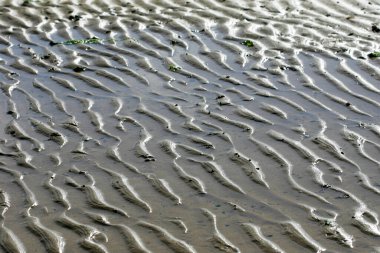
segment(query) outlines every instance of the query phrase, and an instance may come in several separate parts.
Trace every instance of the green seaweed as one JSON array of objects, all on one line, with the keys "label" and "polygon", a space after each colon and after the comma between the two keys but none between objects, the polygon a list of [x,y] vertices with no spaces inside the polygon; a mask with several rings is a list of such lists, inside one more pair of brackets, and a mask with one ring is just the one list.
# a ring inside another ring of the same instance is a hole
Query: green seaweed
[{"label": "green seaweed", "polygon": [[119,41],[137,42],[136,40],[131,38],[117,39],[112,38],[106,39],[102,39],[95,37],[91,37],[93,38],[83,39],[76,39],[59,42],[50,41],[50,46],[61,45],[69,45],[88,44],[94,44],[109,43],[114,44]]},{"label": "green seaweed", "polygon": [[76,40],[76,39],[64,41],[65,42],[50,42],[51,47],[52,46],[61,44],[66,45],[86,44],[100,44],[102,41],[103,40],[96,37],[92,37],[92,38]]},{"label": "green seaweed", "polygon": [[64,42],[61,43],[67,45],[82,44],[97,44],[101,43],[102,40],[96,37],[93,37],[93,38],[78,40],[68,40]]},{"label": "green seaweed", "polygon": [[368,57],[371,58],[376,58],[380,57],[380,51],[376,51],[378,52],[373,52],[368,54]]},{"label": "green seaweed", "polygon": [[175,72],[181,69],[181,68],[171,64],[169,66],[169,70],[173,72]]},{"label": "green seaweed", "polygon": [[241,44],[246,46],[249,47],[253,47],[254,45],[254,43],[250,40],[246,40],[242,42],[241,43]]}]

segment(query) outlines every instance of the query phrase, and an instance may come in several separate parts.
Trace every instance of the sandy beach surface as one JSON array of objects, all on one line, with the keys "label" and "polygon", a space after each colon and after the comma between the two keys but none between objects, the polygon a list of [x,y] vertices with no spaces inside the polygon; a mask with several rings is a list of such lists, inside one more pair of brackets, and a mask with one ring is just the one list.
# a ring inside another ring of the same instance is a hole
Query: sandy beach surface
[{"label": "sandy beach surface", "polygon": [[271,1],[215,0],[164,0],[56,1],[38,0],[20,1],[2,0],[0,8],[0,252],[14,253],[35,252],[59,253],[63,252],[202,253],[220,252],[275,253],[340,252],[380,253],[380,0],[275,0]]}]

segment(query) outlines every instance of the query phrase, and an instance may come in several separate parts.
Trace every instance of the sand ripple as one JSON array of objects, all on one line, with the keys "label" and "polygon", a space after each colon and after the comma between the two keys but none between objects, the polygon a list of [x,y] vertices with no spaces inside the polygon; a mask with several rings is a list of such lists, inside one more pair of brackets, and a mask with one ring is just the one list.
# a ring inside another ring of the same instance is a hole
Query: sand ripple
[{"label": "sand ripple", "polygon": [[380,168],[380,60],[368,57],[369,53],[379,50],[380,1],[310,1],[288,0],[262,1],[205,0],[195,1],[118,0],[106,1],[6,1],[0,4],[0,191],[0,252],[132,252],[136,253],[165,252],[191,253],[198,252],[379,252]]}]

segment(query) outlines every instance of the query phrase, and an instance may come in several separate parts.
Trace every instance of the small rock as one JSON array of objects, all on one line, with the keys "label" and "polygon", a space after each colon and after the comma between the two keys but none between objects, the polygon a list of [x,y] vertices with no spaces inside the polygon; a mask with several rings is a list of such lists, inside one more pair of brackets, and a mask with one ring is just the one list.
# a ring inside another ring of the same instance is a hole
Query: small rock
[{"label": "small rock", "polygon": [[81,72],[85,71],[86,69],[87,68],[83,67],[78,66],[74,68],[73,71],[78,73]]},{"label": "small rock", "polygon": [[379,33],[380,33],[380,28],[375,25],[372,25],[372,29],[371,27],[372,32]]},{"label": "small rock", "polygon": [[82,16],[78,15],[71,15],[67,18],[70,20],[75,22],[80,20],[81,18],[82,20]]}]

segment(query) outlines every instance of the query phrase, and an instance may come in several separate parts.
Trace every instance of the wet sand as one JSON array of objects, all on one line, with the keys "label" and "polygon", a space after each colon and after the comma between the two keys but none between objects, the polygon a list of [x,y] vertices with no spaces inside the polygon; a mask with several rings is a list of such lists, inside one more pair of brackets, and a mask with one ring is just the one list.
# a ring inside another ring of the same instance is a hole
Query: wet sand
[{"label": "wet sand", "polygon": [[216,0],[184,1],[135,0],[129,1],[9,1],[0,3],[0,252],[76,252],[166,252],[188,253],[229,252],[303,253],[308,252],[380,252],[380,109],[380,58],[368,57],[369,53],[379,51],[380,1],[303,1],[297,0],[251,1]]}]

